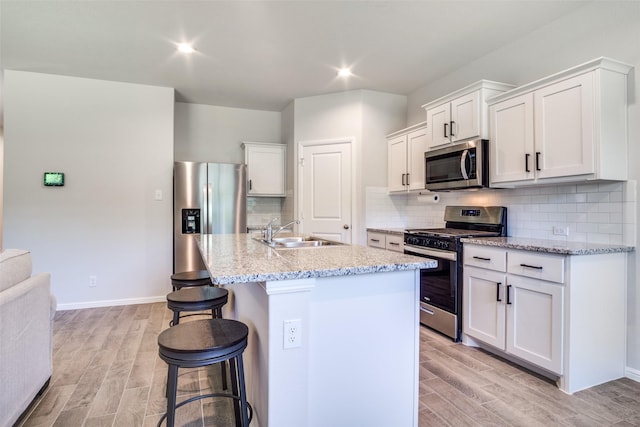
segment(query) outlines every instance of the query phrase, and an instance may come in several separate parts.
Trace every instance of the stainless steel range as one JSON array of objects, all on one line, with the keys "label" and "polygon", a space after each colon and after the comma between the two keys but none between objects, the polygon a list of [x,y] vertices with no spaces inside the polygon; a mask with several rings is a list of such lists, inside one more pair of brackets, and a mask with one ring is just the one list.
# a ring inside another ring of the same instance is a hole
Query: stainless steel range
[{"label": "stainless steel range", "polygon": [[493,206],[486,207],[472,206],[446,206],[444,216],[445,228],[423,229],[407,229],[404,235],[404,253],[413,255],[431,258],[437,261],[438,265],[433,269],[424,269],[420,271],[420,317],[421,323],[459,341],[461,336],[462,294],[463,283],[462,264],[462,244],[459,240],[464,237],[485,237],[506,236],[507,226],[507,211],[505,207]]}]

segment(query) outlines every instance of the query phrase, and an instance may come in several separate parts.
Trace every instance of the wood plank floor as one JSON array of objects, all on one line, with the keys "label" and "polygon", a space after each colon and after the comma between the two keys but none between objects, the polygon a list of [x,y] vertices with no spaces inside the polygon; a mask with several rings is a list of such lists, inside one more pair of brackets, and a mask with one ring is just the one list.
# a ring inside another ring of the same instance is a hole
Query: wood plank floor
[{"label": "wood plank floor", "polygon": [[[19,426],[39,426],[155,426],[165,409],[164,389],[166,381],[166,365],[157,357],[157,335],[168,326],[171,314],[164,303],[109,307],[57,312],[54,321],[54,372],[50,385]],[[640,426],[640,383],[627,379],[610,382],[569,396],[561,392],[548,381],[481,350],[466,347],[425,328],[421,328],[420,375],[420,427],[437,426]],[[181,407],[177,412],[177,425],[190,427],[205,426],[232,426],[232,406],[228,399],[207,399]],[[179,394],[182,398],[221,389],[218,368],[180,370]]]}]

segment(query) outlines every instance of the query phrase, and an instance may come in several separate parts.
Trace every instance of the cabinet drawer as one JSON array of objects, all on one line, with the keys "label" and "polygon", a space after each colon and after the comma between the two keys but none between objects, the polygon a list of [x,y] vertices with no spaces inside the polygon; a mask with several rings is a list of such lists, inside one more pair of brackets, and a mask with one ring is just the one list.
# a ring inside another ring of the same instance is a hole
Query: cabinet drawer
[{"label": "cabinet drawer", "polygon": [[367,244],[368,246],[380,248],[385,249],[386,247],[386,234],[382,233],[374,232],[368,232],[367,235]]},{"label": "cabinet drawer", "polygon": [[508,273],[548,281],[560,283],[564,283],[565,258],[562,256],[529,252],[525,251],[513,251],[509,250],[507,268]]},{"label": "cabinet drawer", "polygon": [[403,252],[404,250],[403,246],[404,242],[404,235],[387,234],[386,239],[385,249],[398,252]]},{"label": "cabinet drawer", "polygon": [[483,246],[467,245],[463,245],[463,251],[464,265],[468,265],[502,272],[506,272],[506,250],[501,248],[495,248]]}]

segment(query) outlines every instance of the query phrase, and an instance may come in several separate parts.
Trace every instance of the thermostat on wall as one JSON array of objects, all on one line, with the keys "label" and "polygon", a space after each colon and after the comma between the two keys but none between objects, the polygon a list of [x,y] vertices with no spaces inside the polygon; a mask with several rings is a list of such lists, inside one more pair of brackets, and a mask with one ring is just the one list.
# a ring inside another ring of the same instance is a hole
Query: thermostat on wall
[{"label": "thermostat on wall", "polygon": [[44,175],[44,186],[64,186],[64,173],[60,172],[45,172]]}]

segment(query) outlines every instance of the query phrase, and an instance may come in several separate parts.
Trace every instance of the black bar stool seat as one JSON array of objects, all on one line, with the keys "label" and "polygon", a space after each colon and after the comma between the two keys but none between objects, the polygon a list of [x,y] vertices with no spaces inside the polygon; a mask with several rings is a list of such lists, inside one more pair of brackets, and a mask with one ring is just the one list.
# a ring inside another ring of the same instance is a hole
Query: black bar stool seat
[{"label": "black bar stool seat", "polygon": [[180,289],[183,287],[208,286],[207,285],[211,286],[212,284],[209,274],[207,270],[198,270],[194,271],[188,271],[176,273],[171,276],[171,280],[174,291]]},{"label": "black bar stool seat", "polygon": [[222,288],[211,286],[205,286],[203,287],[191,287],[185,288],[172,292],[167,295],[167,307],[173,311],[173,318],[171,326],[179,324],[180,312],[191,312],[196,311],[211,310],[212,318],[222,318],[221,308],[228,302],[228,291]]},{"label": "black bar stool seat", "polygon": [[[159,426],[166,416],[168,427],[173,427],[175,422],[175,410],[181,406],[197,400],[209,397],[228,397],[234,399],[234,408],[237,420],[242,427],[247,427],[252,417],[252,410],[246,399],[242,354],[248,343],[248,326],[238,321],[223,319],[206,319],[188,322],[174,326],[160,333],[158,337],[159,357],[169,365],[167,384],[167,413],[159,420]],[[176,404],[178,369],[200,367],[222,362],[229,360],[232,382],[232,394],[226,393],[215,393],[197,396]]]}]

